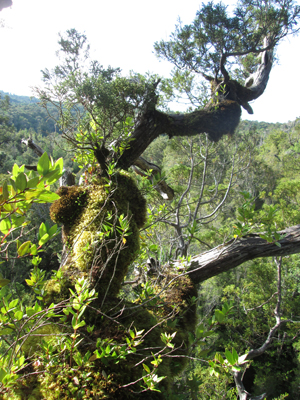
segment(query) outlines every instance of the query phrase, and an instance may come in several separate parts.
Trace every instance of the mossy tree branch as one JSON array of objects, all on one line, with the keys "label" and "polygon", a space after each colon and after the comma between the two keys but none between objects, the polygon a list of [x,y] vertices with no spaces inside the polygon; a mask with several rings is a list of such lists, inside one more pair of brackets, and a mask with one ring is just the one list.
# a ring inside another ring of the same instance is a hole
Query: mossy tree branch
[{"label": "mossy tree branch", "polygon": [[162,134],[167,134],[171,137],[176,136],[193,136],[202,133],[208,133],[210,139],[216,141],[226,134],[232,135],[239,123],[241,114],[241,108],[236,101],[225,100],[219,104],[208,109],[198,110],[191,113],[181,114],[167,114],[155,109],[147,110],[141,117],[131,137],[132,142],[130,148],[126,149],[118,161],[118,166],[125,169],[129,168],[147,148],[153,140]]}]

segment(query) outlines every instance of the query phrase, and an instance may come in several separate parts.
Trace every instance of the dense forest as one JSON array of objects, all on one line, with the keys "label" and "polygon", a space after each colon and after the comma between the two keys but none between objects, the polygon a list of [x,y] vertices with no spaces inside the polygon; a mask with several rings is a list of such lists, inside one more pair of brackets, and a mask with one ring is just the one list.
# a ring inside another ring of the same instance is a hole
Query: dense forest
[{"label": "dense forest", "polygon": [[[59,35],[59,65],[52,70],[42,70],[43,86],[35,88],[36,99],[0,93],[0,336],[0,400],[83,399],[233,399],[246,400],[299,398],[300,376],[300,348],[299,191],[300,119],[285,124],[241,121],[241,108],[253,113],[252,102],[264,93],[272,67],[276,46],[285,35],[298,33],[300,7],[289,0],[259,2],[242,0],[230,15],[223,4],[204,3],[190,26],[177,25],[169,40],[155,43],[156,56],[172,62],[174,69],[170,78],[131,73],[125,78],[119,68],[104,68],[96,61],[90,60],[88,38],[74,29]],[[181,97],[190,103],[185,113],[173,111],[174,102]]]}]

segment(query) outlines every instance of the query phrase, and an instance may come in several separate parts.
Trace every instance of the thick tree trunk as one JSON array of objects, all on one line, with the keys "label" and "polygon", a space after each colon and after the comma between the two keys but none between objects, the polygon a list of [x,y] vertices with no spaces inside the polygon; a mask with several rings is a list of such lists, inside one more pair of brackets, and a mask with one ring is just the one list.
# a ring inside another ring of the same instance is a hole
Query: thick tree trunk
[{"label": "thick tree trunk", "polygon": [[[263,257],[282,256],[300,253],[300,225],[296,225],[280,232],[281,235],[287,235],[279,241],[281,248],[274,243],[269,243],[265,240],[260,238],[258,234],[252,234],[237,240],[232,240],[222,245],[220,245],[204,253],[193,257],[189,263],[188,268],[191,277],[195,283],[200,283],[223,272],[230,270],[242,264],[247,261]],[[175,265],[182,266],[182,262],[176,262]]]},{"label": "thick tree trunk", "polygon": [[130,148],[126,150],[118,161],[118,167],[126,169],[133,165],[138,158],[146,149],[152,141],[162,134],[166,134],[170,137],[177,136],[191,136],[203,133],[207,133],[212,141],[218,141],[222,136],[227,134],[232,135],[237,127],[240,120],[241,112],[241,108],[236,101],[225,100],[209,109],[198,110],[191,113],[181,114],[166,114],[154,109],[148,110],[142,115],[138,124],[131,138],[132,142]]}]

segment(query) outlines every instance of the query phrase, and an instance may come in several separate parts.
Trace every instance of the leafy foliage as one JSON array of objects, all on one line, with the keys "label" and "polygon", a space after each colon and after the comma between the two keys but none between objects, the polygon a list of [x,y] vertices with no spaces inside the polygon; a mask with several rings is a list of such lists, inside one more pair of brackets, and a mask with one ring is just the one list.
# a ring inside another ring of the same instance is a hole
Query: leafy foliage
[{"label": "leafy foliage", "polygon": [[300,13],[299,6],[290,1],[260,1],[244,0],[239,2],[237,6],[232,13],[227,12],[228,6],[222,3],[215,4],[211,1],[207,4],[203,4],[192,24],[183,26],[178,25],[175,31],[167,42],[163,41],[155,43],[155,48],[158,55],[169,60],[179,69],[183,68],[199,73],[209,74],[217,78],[223,73],[221,59],[233,58],[230,62],[234,69],[238,63],[245,68],[246,77],[252,67],[250,55],[261,52],[264,47],[263,41],[266,36],[270,38],[272,47],[288,34],[292,34],[298,31],[297,25]]}]

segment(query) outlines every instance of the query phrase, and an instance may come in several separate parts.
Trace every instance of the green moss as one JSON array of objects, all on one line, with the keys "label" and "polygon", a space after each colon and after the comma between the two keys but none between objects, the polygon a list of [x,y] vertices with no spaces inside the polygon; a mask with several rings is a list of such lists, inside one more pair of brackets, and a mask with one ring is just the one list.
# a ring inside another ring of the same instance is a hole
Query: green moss
[{"label": "green moss", "polygon": [[92,399],[116,399],[115,392],[117,387],[112,378],[104,378],[98,364],[92,367],[88,366],[80,368],[72,368],[65,365],[62,367],[47,367],[46,371],[26,379],[20,380],[14,390],[4,395],[3,400],[41,400],[45,399],[49,400]]},{"label": "green moss", "polygon": [[66,225],[71,225],[76,218],[82,211],[86,203],[87,194],[88,194],[86,189],[81,187],[75,186],[66,187],[68,186],[63,186],[58,189],[57,193],[62,197],[60,199],[54,202],[50,208],[50,216],[53,221],[57,223],[62,223]]},{"label": "green moss", "polygon": [[[117,297],[129,266],[134,260],[139,249],[139,230],[146,222],[146,203],[128,172],[119,172],[109,183],[104,179],[100,179],[98,183],[85,188],[75,187],[59,189],[60,198],[51,208],[51,214],[55,221],[64,223],[63,233],[64,243],[69,252],[67,259],[61,269],[64,277],[60,280],[49,280],[46,285],[47,299],[48,304],[66,299],[70,296],[69,288],[74,289],[75,280],[80,276],[88,277],[98,293],[98,297],[85,312],[86,325],[95,325],[94,333],[89,334],[85,327],[81,328],[86,337],[90,335],[91,341],[84,341],[84,347],[77,349],[85,353],[89,350],[93,353],[97,339],[111,338],[114,343],[126,343],[125,337],[130,329],[144,330],[145,336],[137,352],[117,364],[113,361],[102,364],[99,359],[81,368],[69,368],[66,364],[48,368],[46,372],[23,379],[13,393],[21,393],[21,397],[6,397],[13,399],[69,399],[73,398],[126,399],[153,399],[153,392],[144,392],[139,395],[132,392],[137,387],[121,387],[140,378],[143,372],[143,365],[135,366],[141,359],[152,368],[149,348],[162,349],[164,345],[161,339],[161,333],[178,331],[173,342],[177,346],[176,355],[188,355],[188,332],[195,330],[196,316],[196,305],[191,303],[191,298],[197,295],[196,289],[188,276],[179,277],[170,269],[156,287],[158,294],[164,288],[163,292],[159,295],[157,304],[137,307],[137,304],[121,301]],[[160,383],[163,394],[155,393],[155,399],[167,398],[174,375],[182,371],[186,362],[184,357],[177,358],[164,358],[157,371],[157,375],[168,377]],[[119,219],[122,214],[128,220],[130,234],[123,237],[121,232]],[[104,379],[102,370],[106,374],[110,378]],[[112,315],[112,318],[104,318],[105,314]],[[85,382],[84,377],[92,378]],[[169,322],[174,322],[171,328]],[[29,349],[32,345],[28,342]]]},{"label": "green moss", "polygon": [[[41,327],[35,330],[34,330],[33,334],[28,336],[28,337],[22,346],[22,351],[24,351],[26,355],[26,356],[30,357],[35,353],[39,351],[39,346],[41,338],[45,341],[47,342],[49,341],[58,334],[61,333],[61,329],[56,325],[52,323],[48,323],[48,324]],[[42,336],[33,336],[35,335],[44,335]]]},{"label": "green moss", "polygon": [[[146,220],[146,201],[140,193],[135,183],[128,173],[123,171],[116,174],[109,183],[103,178],[99,180],[99,184],[90,186],[86,188],[76,187],[62,187],[57,193],[62,197],[51,206],[51,218],[56,222],[64,222],[63,234],[65,244],[69,249],[68,258],[62,269],[66,278],[73,283],[80,275],[87,274],[100,296],[117,296],[124,278],[139,249],[139,230],[144,224]],[[122,214],[129,222],[129,234],[122,238],[119,219]],[[48,288],[53,294],[60,289],[56,283],[48,283]]]}]

